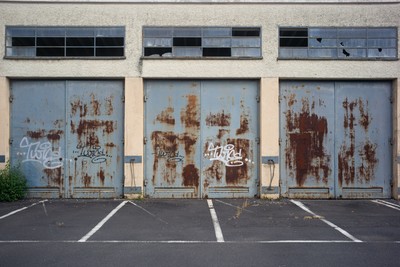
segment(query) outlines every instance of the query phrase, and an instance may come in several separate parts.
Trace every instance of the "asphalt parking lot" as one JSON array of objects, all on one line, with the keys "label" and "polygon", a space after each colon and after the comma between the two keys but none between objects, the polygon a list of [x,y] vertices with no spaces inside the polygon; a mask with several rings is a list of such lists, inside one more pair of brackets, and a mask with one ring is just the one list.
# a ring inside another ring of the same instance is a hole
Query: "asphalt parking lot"
[{"label": "asphalt parking lot", "polygon": [[31,199],[12,203],[0,203],[0,266],[178,266],[400,266],[400,202],[393,200],[269,200],[247,199],[177,200],[36,200]]}]

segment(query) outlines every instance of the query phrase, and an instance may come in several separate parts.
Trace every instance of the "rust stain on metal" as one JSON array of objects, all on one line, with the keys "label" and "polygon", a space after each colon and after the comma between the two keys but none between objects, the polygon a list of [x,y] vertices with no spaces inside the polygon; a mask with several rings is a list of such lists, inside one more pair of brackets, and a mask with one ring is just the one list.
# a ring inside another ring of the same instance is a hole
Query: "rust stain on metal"
[{"label": "rust stain on metal", "polygon": [[181,121],[185,126],[187,128],[193,127],[198,128],[200,125],[200,118],[199,109],[200,111],[198,99],[196,95],[188,95],[186,96],[187,100],[187,104],[186,108],[181,111]]},{"label": "rust stain on metal", "polygon": [[74,117],[78,111],[79,109],[79,116],[82,118],[87,116],[88,108],[86,104],[82,104],[80,100],[79,99],[75,101],[71,103],[70,102],[71,108],[71,113]]},{"label": "rust stain on metal", "polygon": [[83,177],[84,187],[90,187],[91,181],[91,177],[86,173]]},{"label": "rust stain on metal", "polygon": [[229,134],[230,132],[230,130],[222,129],[218,129],[219,132],[218,133],[217,138],[220,139],[226,134]]},{"label": "rust stain on metal", "polygon": [[92,92],[91,97],[91,101],[90,101],[92,109],[92,114],[90,115],[94,116],[98,116],[101,115],[101,106],[100,102],[96,99],[95,95]]},{"label": "rust stain on metal", "polygon": [[250,179],[248,162],[245,161],[246,158],[249,158],[249,155],[250,143],[248,139],[229,139],[227,140],[228,144],[233,144],[236,149],[241,150],[241,154],[243,161],[243,165],[239,166],[231,167],[226,167],[225,165],[225,169],[226,183],[229,185],[235,185],[242,184],[248,180]]},{"label": "rust stain on metal", "polygon": [[46,136],[46,131],[43,129],[35,131],[27,131],[27,135],[31,138],[34,139],[38,139],[42,138]]},{"label": "rust stain on metal", "polygon": [[111,96],[105,100],[106,102],[105,101],[106,107],[106,115],[112,115],[114,110],[113,104],[114,96]]},{"label": "rust stain on metal", "polygon": [[[173,184],[175,182],[177,170],[177,162],[174,158],[178,149],[178,137],[175,133],[171,132],[154,131],[151,136],[152,143],[153,147],[154,158],[153,167],[153,175],[152,179],[154,185],[158,174],[159,165],[159,160],[162,159],[165,167],[161,171],[162,179],[169,184]],[[162,157],[158,156],[161,155]]]},{"label": "rust stain on metal", "polygon": [[206,118],[206,125],[209,126],[219,126],[223,127],[230,126],[231,122],[231,114],[225,114],[224,110],[221,111],[223,112],[212,114],[214,113],[210,113]]},{"label": "rust stain on metal", "polygon": [[86,134],[94,131],[100,128],[103,128],[103,132],[107,134],[111,134],[114,130],[114,121],[106,120],[80,120],[79,125],[76,129],[76,133],[78,133],[78,135]]},{"label": "rust stain on metal", "polygon": [[97,174],[98,178],[99,177],[101,185],[103,185],[104,187],[105,175],[104,170],[101,168],[99,172]]},{"label": "rust stain on metal", "polygon": [[236,134],[238,135],[243,134],[249,131],[249,120],[248,115],[245,115],[241,114],[240,119],[240,127],[241,128],[237,129]]},{"label": "rust stain on metal", "polygon": [[194,164],[187,164],[183,169],[182,178],[183,176],[183,185],[186,186],[193,186],[197,187],[199,183],[199,172],[198,168],[196,168]]},{"label": "rust stain on metal", "polygon": [[62,135],[63,135],[64,132],[61,130],[51,130],[47,135],[48,140],[52,141],[56,141],[60,140]]},{"label": "rust stain on metal", "polygon": [[48,184],[49,186],[53,186],[55,185],[60,186],[61,184],[62,179],[61,178],[61,167],[53,169],[43,169],[43,171],[46,175],[48,179]]},{"label": "rust stain on metal", "polygon": [[171,125],[175,125],[175,118],[173,117],[174,109],[173,107],[167,107],[166,109],[161,112],[161,113],[157,115],[156,120],[162,123],[165,123]]},{"label": "rust stain on metal", "polygon": [[[208,179],[217,179],[217,181],[221,180],[224,174],[223,167],[224,169],[224,166],[222,162],[218,161],[213,161],[213,162],[210,167],[205,170],[205,174]],[[208,184],[208,181],[207,182]]]},{"label": "rust stain on metal", "polygon": [[[308,99],[302,99],[302,111],[299,113],[293,113],[290,109],[286,113],[286,118],[287,140],[285,150],[286,164],[286,168],[294,172],[297,185],[301,187],[306,181],[308,177],[313,177],[318,181],[322,180],[322,182],[326,184],[331,171],[330,166],[330,156],[325,153],[324,143],[328,130],[328,125],[326,117],[320,117],[316,114],[310,112],[310,105]],[[288,100],[294,103],[293,100]]]},{"label": "rust stain on metal", "polygon": [[[360,144],[362,145],[357,145],[358,149],[358,155],[361,161],[358,165],[356,162],[356,133],[357,119],[355,114],[357,106],[360,116],[358,122],[367,134],[369,126],[372,119],[369,115],[368,109],[365,108],[361,98],[350,102],[347,98],[343,101],[342,105],[345,110],[344,117],[344,127],[345,135],[348,139],[344,141],[340,148],[338,155],[338,178],[340,187],[345,182],[348,186],[354,183],[356,178],[360,182],[365,181],[367,182],[374,178],[375,169],[379,159],[376,158],[376,152],[377,144],[373,144],[367,139]],[[368,101],[365,105],[368,107]]]}]

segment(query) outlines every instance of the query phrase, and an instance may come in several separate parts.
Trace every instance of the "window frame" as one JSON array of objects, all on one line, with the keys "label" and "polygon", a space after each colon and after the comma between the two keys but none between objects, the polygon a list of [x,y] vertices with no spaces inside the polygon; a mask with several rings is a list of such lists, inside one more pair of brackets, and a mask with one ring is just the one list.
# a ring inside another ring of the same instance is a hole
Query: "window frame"
[{"label": "window frame", "polygon": [[[341,60],[374,61],[394,61],[398,60],[398,29],[396,26],[378,27],[340,27],[296,26],[278,26],[278,60]],[[281,46],[281,39],[290,37],[281,36],[281,30],[288,30],[292,29],[307,29],[307,47]],[[396,36],[375,37],[368,34],[375,30],[393,30]],[[336,31],[334,37],[325,37],[321,38],[313,35],[311,32],[317,30]],[[375,56],[372,54],[374,50],[382,49],[395,50],[394,56]],[[361,31],[365,31],[365,36],[355,36],[351,35],[345,36],[340,36],[339,33],[340,30],[344,31],[348,30]],[[379,39],[381,41],[382,39],[394,44],[382,47],[370,44]],[[329,49],[336,55],[330,56],[323,56],[313,55],[313,52],[322,52],[324,49],[327,53]],[[365,42],[364,45],[344,45],[342,40]],[[365,51],[365,55],[359,56],[352,56],[348,52],[360,52]],[[293,56],[287,56],[283,55],[284,51],[288,53],[292,52],[296,53],[295,49],[298,49],[298,54]],[[326,46],[322,45],[322,40],[332,40],[331,44]],[[314,45],[317,41],[321,43],[321,46]],[[304,51],[302,56],[299,51]]]},{"label": "window frame", "polygon": [[[4,59],[35,60],[44,60],[55,59],[59,60],[63,59],[67,60],[76,59],[82,60],[115,59],[126,59],[126,54],[125,50],[126,46],[126,30],[125,26],[29,26],[7,25],[5,27],[5,48]],[[14,46],[12,43],[14,37],[34,38],[34,45],[26,46]],[[48,45],[38,45],[38,39],[43,38],[54,38],[63,39],[63,44],[54,46]],[[106,38],[122,38],[122,44],[116,45],[97,45],[97,39],[103,39]],[[75,39],[76,40],[80,38],[85,39],[92,39],[93,45],[68,45],[68,39]],[[63,50],[63,55],[50,55],[38,56],[38,50],[43,49],[44,53],[46,48]],[[71,49],[93,49],[93,55],[76,55],[68,56],[68,50],[75,52]],[[97,56],[97,52],[101,49],[114,49],[119,51],[121,55],[104,56],[104,55]],[[31,55],[11,55],[14,52],[8,53],[8,49],[12,50],[20,48],[31,48]],[[34,33],[25,35],[27,36],[14,35],[10,32],[14,30],[30,31]],[[40,31],[45,31],[47,30],[52,30],[61,32],[58,36],[50,34],[40,34]],[[105,35],[100,34],[112,30],[117,32],[113,34]],[[87,32],[91,32],[91,34],[87,34]]]},{"label": "window frame", "polygon": [[[142,50],[141,59],[195,59],[204,60],[208,59],[213,60],[224,59],[229,59],[233,60],[244,59],[250,60],[254,59],[258,60],[263,58],[262,41],[262,26],[149,26],[142,26]],[[200,46],[174,46],[174,38],[201,38]],[[258,36],[233,36],[233,29],[241,31],[242,30],[253,30],[258,31]],[[258,39],[258,46],[248,46],[234,45],[232,40],[239,42],[242,40],[250,40],[253,39]],[[238,53],[246,49],[252,49],[259,54],[256,56],[250,56],[234,55],[234,53]],[[163,48],[165,51],[157,56],[155,51],[153,55],[146,55],[146,52],[154,48],[159,48],[160,52]],[[183,53],[186,48],[190,51],[190,47],[197,54],[189,55],[177,55],[175,54],[181,50]],[[156,36],[150,33],[146,34],[146,30],[154,30],[155,33],[158,30],[165,30],[166,35],[159,34]],[[193,35],[175,34],[176,31],[183,32],[191,29],[193,30]],[[165,45],[155,46],[147,45],[152,41],[157,42],[157,38],[161,44],[163,41]],[[222,42],[226,41],[229,45],[215,44],[211,44],[212,41],[219,40]],[[218,55],[218,48],[223,53],[230,54],[229,56],[225,55]],[[204,56],[204,51],[212,54],[214,50],[217,54]],[[212,30],[221,31],[219,34],[212,34]],[[206,44],[204,43],[210,40],[210,43]],[[164,53],[168,53],[164,57]],[[227,49],[231,50],[228,53]]]}]

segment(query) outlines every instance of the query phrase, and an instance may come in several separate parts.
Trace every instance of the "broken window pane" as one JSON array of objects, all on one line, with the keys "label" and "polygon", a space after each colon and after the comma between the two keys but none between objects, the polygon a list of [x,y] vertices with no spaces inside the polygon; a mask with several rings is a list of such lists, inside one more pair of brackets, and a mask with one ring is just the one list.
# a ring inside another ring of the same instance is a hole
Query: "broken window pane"
[{"label": "broken window pane", "polygon": [[372,49],[368,49],[368,57],[379,58],[395,58],[397,55],[397,50],[395,49],[376,48]]},{"label": "broken window pane", "polygon": [[337,47],[337,41],[336,39],[318,38],[310,38],[309,41],[309,46],[312,47]]},{"label": "broken window pane", "polygon": [[366,39],[338,39],[338,47],[366,47]]},{"label": "broken window pane", "polygon": [[161,47],[159,48],[145,48],[144,51],[144,56],[163,56],[165,54],[172,53],[172,48],[165,48]]},{"label": "broken window pane", "polygon": [[366,49],[352,49],[345,48],[341,49],[338,49],[338,57],[341,58],[365,58],[367,53]]}]

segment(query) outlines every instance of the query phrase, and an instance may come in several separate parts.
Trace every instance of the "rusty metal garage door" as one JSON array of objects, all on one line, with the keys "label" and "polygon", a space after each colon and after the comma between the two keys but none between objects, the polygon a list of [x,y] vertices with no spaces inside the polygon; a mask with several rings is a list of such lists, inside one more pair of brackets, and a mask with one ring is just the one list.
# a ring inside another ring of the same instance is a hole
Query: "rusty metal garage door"
[{"label": "rusty metal garage door", "polygon": [[281,194],[287,197],[320,198],[389,198],[391,194],[392,164],[392,149],[391,145],[392,129],[391,82],[333,82],[311,81],[283,81],[280,86],[280,109],[281,115],[280,124],[281,146]]},{"label": "rusty metal garage door", "polygon": [[258,195],[258,81],[146,81],[145,86],[146,98],[146,168],[146,195],[152,197],[198,198],[231,197],[253,197]]},{"label": "rusty metal garage door", "polygon": [[11,88],[12,101],[11,108],[11,160],[13,164],[21,164],[28,181],[29,195],[34,197],[65,198],[110,198],[122,196],[123,168],[123,82],[119,81],[13,81]]}]

